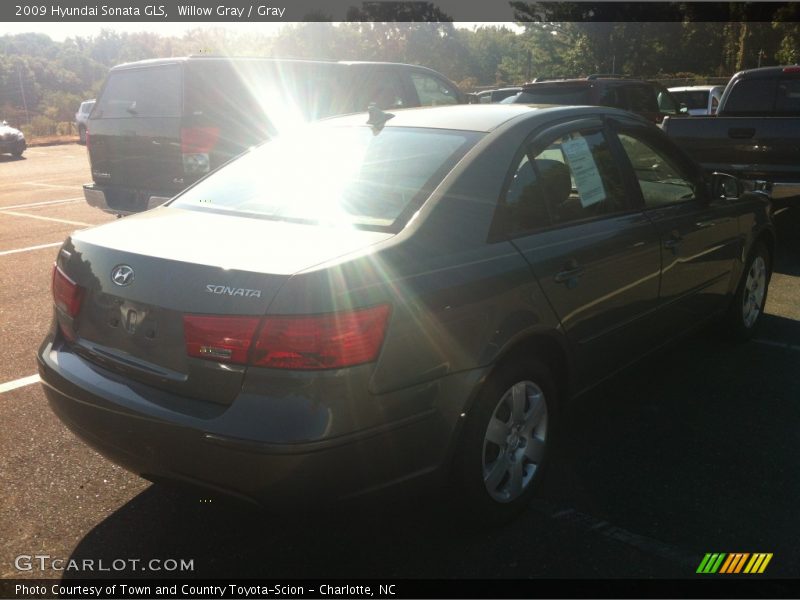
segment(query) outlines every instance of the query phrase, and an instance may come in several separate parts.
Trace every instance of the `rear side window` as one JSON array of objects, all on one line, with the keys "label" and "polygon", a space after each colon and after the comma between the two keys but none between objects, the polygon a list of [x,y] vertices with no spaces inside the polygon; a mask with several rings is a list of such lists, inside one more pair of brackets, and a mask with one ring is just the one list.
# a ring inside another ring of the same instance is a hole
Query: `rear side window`
[{"label": "rear side window", "polygon": [[125,69],[111,72],[102,94],[93,113],[93,118],[105,119],[111,118],[164,117],[178,117],[181,113],[181,73],[179,65],[167,65],[152,68],[134,69]]},{"label": "rear side window", "polygon": [[777,93],[776,98],[775,111],[779,113],[790,114],[800,114],[800,79],[793,79],[789,80],[779,80],[777,87]]},{"label": "rear side window", "polygon": [[593,104],[590,100],[589,87],[584,85],[578,86],[560,86],[551,86],[533,87],[525,89],[514,101],[514,103],[548,104],[563,105],[578,105]]},{"label": "rear side window", "polygon": [[655,94],[653,89],[645,86],[632,86],[627,88],[626,87],[627,103],[626,109],[632,112],[642,113],[643,112],[659,112]]},{"label": "rear side window", "polygon": [[456,91],[451,88],[437,78],[432,76],[416,73],[411,73],[411,79],[417,93],[421,106],[432,106],[458,104],[458,97]]},{"label": "rear side window", "polygon": [[391,71],[379,70],[377,71],[367,71],[361,76],[357,70],[355,75],[356,84],[359,88],[356,110],[366,110],[372,104],[383,110],[389,110],[402,108],[408,105],[404,88],[404,78]]},{"label": "rear side window", "polygon": [[327,65],[312,65],[300,63],[240,60],[242,61],[202,61],[186,64],[185,105],[187,114],[196,117],[201,117],[211,122],[226,123],[226,122],[263,124],[265,116],[277,130],[305,121],[330,115],[333,95],[333,74]]},{"label": "rear side window", "polygon": [[776,80],[752,79],[748,80],[740,80],[735,83],[726,101],[725,112],[729,114],[747,115],[746,114],[769,112],[774,108],[776,92]]},{"label": "rear side window", "polygon": [[673,97],[679,102],[685,104],[688,109],[693,110],[706,110],[708,107],[708,103],[709,91],[701,91],[688,91],[672,92]]}]

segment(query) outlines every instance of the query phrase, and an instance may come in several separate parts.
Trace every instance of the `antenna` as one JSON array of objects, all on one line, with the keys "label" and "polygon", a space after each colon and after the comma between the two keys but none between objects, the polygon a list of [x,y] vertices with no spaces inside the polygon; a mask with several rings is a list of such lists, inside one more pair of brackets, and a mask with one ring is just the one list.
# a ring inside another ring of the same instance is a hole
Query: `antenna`
[{"label": "antenna", "polygon": [[383,111],[373,102],[369,104],[368,109],[369,118],[367,124],[372,126],[373,132],[375,134],[379,133],[383,128],[386,122],[395,116],[394,114]]}]

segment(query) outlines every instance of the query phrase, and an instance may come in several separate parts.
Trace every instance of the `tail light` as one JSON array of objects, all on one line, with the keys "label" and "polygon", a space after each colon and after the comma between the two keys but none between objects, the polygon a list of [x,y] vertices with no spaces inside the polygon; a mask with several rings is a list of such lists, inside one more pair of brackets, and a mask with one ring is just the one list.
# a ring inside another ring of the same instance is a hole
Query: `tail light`
[{"label": "tail light", "polygon": [[183,160],[184,172],[188,174],[200,174],[207,173],[210,169],[210,165],[209,154],[216,144],[219,138],[219,128],[215,127],[195,127],[181,129],[181,144]]},{"label": "tail light", "polygon": [[800,66],[791,66],[787,67],[784,67],[782,70],[783,73],[800,73]]},{"label": "tail light", "polygon": [[253,338],[260,321],[258,317],[199,316],[184,316],[184,331],[187,354],[194,357],[234,363],[245,364]]},{"label": "tail light", "polygon": [[280,316],[266,317],[256,343],[253,364],[264,367],[290,369],[325,369],[346,367],[374,361],[382,344],[389,313],[389,305],[380,305],[369,309],[318,316]]},{"label": "tail light", "polygon": [[375,361],[382,345],[390,312],[390,305],[380,305],[366,309],[321,315],[249,317],[184,316],[186,351],[191,356],[219,361],[281,369],[314,370],[342,368]]},{"label": "tail light", "polygon": [[52,291],[55,305],[60,310],[72,318],[76,317],[79,313],[84,294],[84,288],[78,285],[64,273],[58,265],[54,265],[52,280]]}]

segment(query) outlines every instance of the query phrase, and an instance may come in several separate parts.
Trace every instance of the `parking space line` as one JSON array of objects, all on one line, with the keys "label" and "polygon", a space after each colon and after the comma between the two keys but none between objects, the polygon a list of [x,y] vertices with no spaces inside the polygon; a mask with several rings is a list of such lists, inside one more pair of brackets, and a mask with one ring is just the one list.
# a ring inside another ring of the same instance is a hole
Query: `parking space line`
[{"label": "parking space line", "polygon": [[64,242],[56,242],[34,246],[12,250],[0,251],[0,256],[8,255],[13,254],[30,251],[58,246],[62,245]]},{"label": "parking space line", "polygon": [[[53,177],[39,181],[20,181],[12,183],[8,183],[0,184],[0,189],[4,189],[9,188],[18,187],[22,185],[42,185],[52,181],[63,180],[66,176],[61,176]],[[65,184],[49,184],[59,187],[65,186],[74,188],[79,187],[83,184],[75,184],[68,186]]]},{"label": "parking space line", "polygon": [[547,514],[550,519],[566,523],[580,530],[588,531],[629,546],[651,555],[667,560],[677,565],[689,566],[693,569],[696,567],[698,558],[692,551],[652,538],[638,534],[617,526],[609,522],[570,508],[558,509],[552,507],[543,502],[534,502],[534,507]]},{"label": "parking space line", "polygon": [[60,204],[78,201],[83,199],[83,197],[77,197],[71,198],[58,200],[46,201],[15,205],[4,207],[0,207],[0,212],[2,211],[23,208],[51,205]]},{"label": "parking space line", "polygon": [[54,184],[35,182],[22,182],[26,185],[38,186],[54,188],[67,188],[74,189],[79,186],[72,184],[74,185],[60,184]]},{"label": "parking space line", "polygon": [[38,215],[34,215],[5,210],[1,213],[14,216],[25,217],[42,220],[82,226],[91,227],[92,225],[91,223],[81,222]]},{"label": "parking space line", "polygon": [[0,385],[0,393],[4,393],[12,390],[27,386],[36,383],[40,381],[39,374],[33,375],[15,380],[1,384]]}]

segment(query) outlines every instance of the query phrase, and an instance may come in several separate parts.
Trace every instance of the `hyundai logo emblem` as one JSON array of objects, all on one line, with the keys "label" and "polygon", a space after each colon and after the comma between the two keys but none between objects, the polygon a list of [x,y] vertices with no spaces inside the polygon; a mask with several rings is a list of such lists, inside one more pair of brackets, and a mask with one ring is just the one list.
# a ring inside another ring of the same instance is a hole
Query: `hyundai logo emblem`
[{"label": "hyundai logo emblem", "polygon": [[111,272],[111,278],[114,284],[121,286],[126,286],[133,282],[134,278],[134,272],[131,266],[121,264],[123,265],[117,265]]}]

